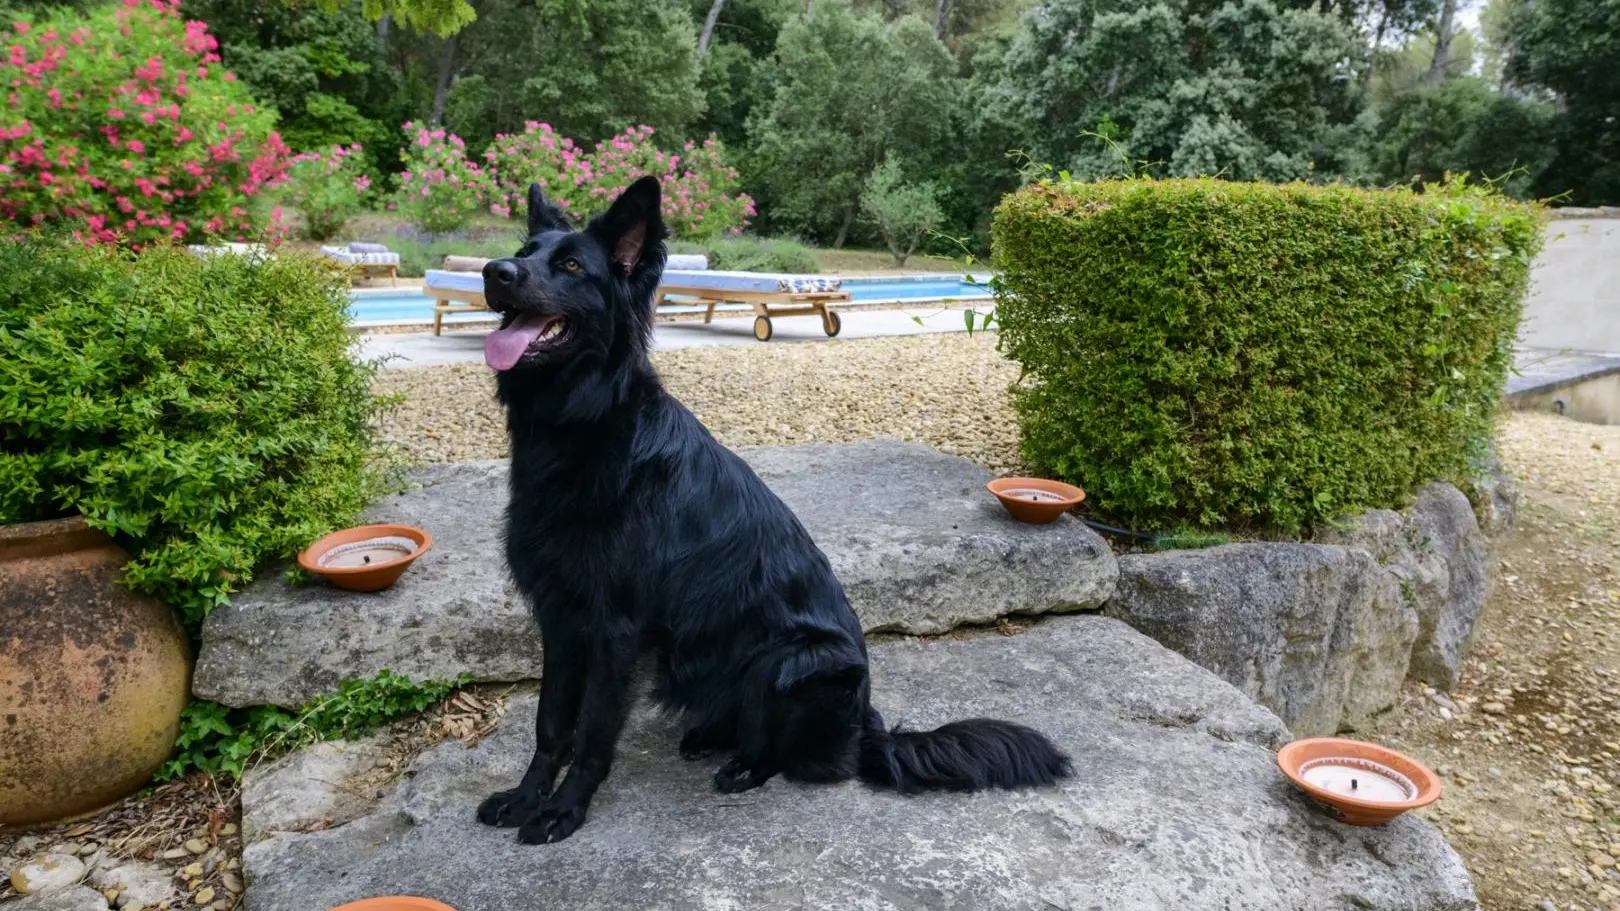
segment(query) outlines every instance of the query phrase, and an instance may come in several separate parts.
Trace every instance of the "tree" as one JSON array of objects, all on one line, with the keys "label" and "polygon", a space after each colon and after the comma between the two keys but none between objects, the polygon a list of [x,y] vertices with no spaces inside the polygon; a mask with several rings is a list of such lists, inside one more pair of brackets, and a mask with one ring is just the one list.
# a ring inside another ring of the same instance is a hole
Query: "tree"
[{"label": "tree", "polygon": [[1162,0],[1144,5],[1123,0],[1054,0],[1025,16],[1019,33],[1006,54],[1006,72],[985,101],[1017,131],[1015,138],[1039,160],[1087,176],[1142,169],[1161,175],[1216,175],[1232,179],[1290,180],[1328,171],[1339,146],[1361,139],[1353,128],[1358,105],[1353,71],[1344,64],[1359,53],[1351,31],[1333,16],[1313,9],[1280,10],[1268,0]]},{"label": "tree", "polygon": [[749,130],[756,157],[755,173],[764,202],[762,210],[778,230],[789,229],[829,239],[841,247],[857,214],[867,178],[891,150],[902,151],[923,169],[940,159],[950,135],[950,117],[958,92],[954,61],[926,20],[909,14],[886,24],[877,14],[855,12],[847,1],[822,0],[807,14],[796,16],[783,28],[773,60],[775,90],[769,106],[754,119]]},{"label": "tree", "polygon": [[[698,30],[685,0],[500,0],[482,8],[479,19],[459,35],[454,79],[477,75],[484,79],[483,110],[475,110],[469,98],[458,99],[460,123],[451,120],[453,129],[465,129],[465,121],[475,121],[490,134],[521,132],[526,120],[544,120],[564,134],[589,143],[608,138],[631,124],[645,123],[667,133],[686,134],[702,112],[705,98],[699,85]],[[447,91],[446,108],[455,92],[453,81]]]},{"label": "tree", "polygon": [[1457,77],[1435,85],[1425,85],[1395,97],[1380,113],[1380,127],[1371,157],[1380,181],[1392,183],[1440,181],[1446,173],[1469,173],[1475,177],[1499,181],[1505,191],[1520,197],[1527,197],[1554,153],[1547,133],[1555,114],[1551,104],[1502,93],[1480,77]]},{"label": "tree", "polygon": [[1620,203],[1620,0],[1538,0],[1520,5],[1509,31],[1509,76],[1518,84],[1545,87],[1556,95],[1559,112],[1551,130],[1557,153],[1537,188],[1542,195],[1567,193],[1569,202],[1580,204]]},{"label": "tree", "polygon": [[945,218],[938,200],[940,189],[931,182],[906,182],[903,169],[897,159],[889,158],[876,168],[868,179],[860,200],[863,211],[875,225],[893,257],[897,268],[903,266],[925,236],[939,227]]},{"label": "tree", "polygon": [[[431,31],[443,37],[449,37],[473,22],[478,15],[468,0],[362,0],[361,8],[365,16],[372,21],[393,20],[418,31]],[[317,5],[326,12],[334,13],[352,6],[352,0],[317,0]],[[298,0],[287,0],[294,3]]]}]

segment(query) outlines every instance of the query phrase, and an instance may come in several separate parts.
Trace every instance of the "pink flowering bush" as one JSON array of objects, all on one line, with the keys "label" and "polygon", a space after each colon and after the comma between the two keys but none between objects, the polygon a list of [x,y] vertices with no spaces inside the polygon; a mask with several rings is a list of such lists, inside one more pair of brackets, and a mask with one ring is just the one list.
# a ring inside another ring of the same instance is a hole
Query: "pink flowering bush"
[{"label": "pink flowering bush", "polygon": [[688,140],[678,153],[663,152],[652,141],[655,131],[651,126],[632,127],[586,153],[568,138],[558,136],[548,124],[530,122],[522,135],[499,135],[485,156],[508,200],[508,208],[520,211],[528,185],[537,181],[559,207],[581,219],[604,211],[623,188],[644,175],[657,175],[663,188],[663,216],[675,236],[694,239],[741,233],[755,213],[753,199],[737,191],[738,172],[725,164],[723,144],[712,137],[700,144]]},{"label": "pink flowering bush", "polygon": [[242,239],[264,233],[257,217],[265,192],[283,177],[288,149],[274,130],[274,112],[257,107],[245,87],[218,63],[217,44],[203,23],[183,21],[176,0],[124,0],[85,14],[63,9],[47,15],[20,14],[0,40],[0,182],[0,218],[23,227],[64,227],[86,243],[123,243],[136,248],[160,241],[195,241],[214,234]]},{"label": "pink flowering bush", "polygon": [[325,240],[337,234],[352,217],[360,211],[372,182],[365,172],[360,143],[348,146],[334,145],[330,153],[310,152],[293,157],[290,161],[286,182],[288,203],[302,215],[304,235],[313,240]]},{"label": "pink flowering bush", "polygon": [[430,233],[441,233],[462,227],[483,211],[503,216],[511,215],[504,196],[496,187],[493,176],[467,157],[463,141],[455,135],[409,122],[402,126],[409,141],[402,155],[407,169],[399,175],[399,188],[392,207]]}]

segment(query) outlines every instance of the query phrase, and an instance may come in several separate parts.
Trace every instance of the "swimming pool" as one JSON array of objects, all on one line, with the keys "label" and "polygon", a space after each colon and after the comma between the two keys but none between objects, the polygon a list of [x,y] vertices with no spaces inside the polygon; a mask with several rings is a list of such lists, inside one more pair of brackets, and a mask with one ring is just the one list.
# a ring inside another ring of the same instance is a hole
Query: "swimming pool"
[{"label": "swimming pool", "polygon": [[[853,277],[843,279],[842,287],[850,291],[853,302],[870,304],[902,302],[974,301],[988,298],[991,292],[983,283],[989,280],[989,275],[972,275],[972,282],[957,274],[883,277]],[[431,322],[433,301],[414,290],[376,289],[360,289],[350,293],[350,319],[359,325],[387,325]],[[446,322],[488,320],[487,314],[448,314]],[[680,312],[683,308],[673,305],[663,308],[661,312]],[[731,309],[748,310],[747,306],[739,306]]]}]

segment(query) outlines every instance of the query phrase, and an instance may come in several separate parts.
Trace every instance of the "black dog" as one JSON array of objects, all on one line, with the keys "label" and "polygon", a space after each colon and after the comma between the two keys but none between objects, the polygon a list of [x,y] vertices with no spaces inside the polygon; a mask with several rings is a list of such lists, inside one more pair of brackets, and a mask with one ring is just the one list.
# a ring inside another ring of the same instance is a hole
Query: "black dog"
[{"label": "black dog", "polygon": [[[794,516],[741,459],[714,440],[694,416],[665,391],[648,358],[655,292],[665,259],[659,185],[650,176],[635,183],[582,231],[573,231],[536,185],[529,190],[528,241],[515,257],[491,262],[483,269],[487,300],[503,324],[486,342],[486,360],[498,373],[498,397],[507,408],[511,448],[511,492],[505,549],[517,586],[531,602],[545,643],[536,753],[520,785],[484,800],[477,814],[486,825],[520,826],[520,841],[557,842],[580,828],[595,790],[609,773],[639,656],[656,656],[656,697],[685,718],[682,757],[736,751],[714,776],[716,788],[729,793],[757,787],[778,773],[799,781],[832,782],[854,778],[903,792],[1045,785],[1069,774],[1071,761],[1040,733],[1012,723],[980,719],[952,723],[931,732],[888,731],[871,704],[863,632],[827,560]],[[568,774],[553,792],[554,776],[572,759]]]}]

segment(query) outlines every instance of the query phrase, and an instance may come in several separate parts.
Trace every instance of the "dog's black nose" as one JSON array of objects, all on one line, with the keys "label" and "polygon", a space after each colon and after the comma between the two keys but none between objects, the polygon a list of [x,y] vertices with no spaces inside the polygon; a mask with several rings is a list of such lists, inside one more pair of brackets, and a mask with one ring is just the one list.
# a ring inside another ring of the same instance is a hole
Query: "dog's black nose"
[{"label": "dog's black nose", "polygon": [[520,270],[518,265],[510,259],[501,259],[489,262],[483,269],[483,276],[486,286],[492,286],[509,289],[515,286],[520,278]]}]

